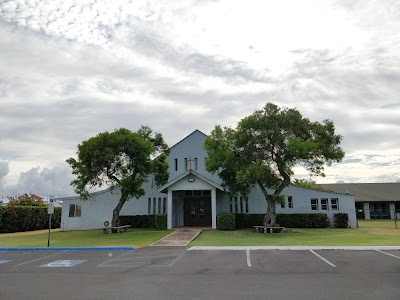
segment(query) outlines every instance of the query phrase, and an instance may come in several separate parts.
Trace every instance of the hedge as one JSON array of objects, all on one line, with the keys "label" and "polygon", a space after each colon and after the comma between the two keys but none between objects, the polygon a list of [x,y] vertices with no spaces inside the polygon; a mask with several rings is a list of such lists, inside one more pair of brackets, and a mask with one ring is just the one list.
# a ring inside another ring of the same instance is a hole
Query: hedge
[{"label": "hedge", "polygon": [[[26,206],[6,206],[0,208],[0,233],[7,233],[29,231],[45,229],[49,227],[48,207]],[[51,228],[59,228],[61,221],[61,207],[55,207],[53,216],[52,214]]]},{"label": "hedge", "polygon": [[167,228],[167,215],[165,214],[157,214],[155,217],[155,227],[160,230],[166,230]]},{"label": "hedge", "polygon": [[217,229],[220,230],[234,230],[235,228],[235,214],[231,213],[224,213],[226,214],[221,214],[217,215]]},{"label": "hedge", "polygon": [[[278,214],[277,216],[276,223],[282,226],[290,228],[325,228],[330,226],[330,220],[326,214]],[[229,215],[233,215],[234,219],[234,229],[248,228],[252,228],[254,226],[259,226],[263,225],[264,219],[264,214],[246,214],[239,213],[235,214],[227,214]],[[218,215],[217,217],[217,230],[218,228]],[[226,215],[225,213],[220,215]]]},{"label": "hedge", "polygon": [[120,216],[120,225],[131,225],[132,228],[154,228],[155,226],[155,216],[157,215],[152,214],[150,215],[142,215],[124,216]]},{"label": "hedge", "polygon": [[338,214],[334,214],[334,226],[337,228],[347,228],[348,226],[348,219],[349,221],[348,214],[346,213],[336,213]]},{"label": "hedge", "polygon": [[321,213],[317,213],[315,214],[278,214],[276,222],[282,226],[292,228],[326,228],[330,226],[330,221],[329,217],[325,214]]}]

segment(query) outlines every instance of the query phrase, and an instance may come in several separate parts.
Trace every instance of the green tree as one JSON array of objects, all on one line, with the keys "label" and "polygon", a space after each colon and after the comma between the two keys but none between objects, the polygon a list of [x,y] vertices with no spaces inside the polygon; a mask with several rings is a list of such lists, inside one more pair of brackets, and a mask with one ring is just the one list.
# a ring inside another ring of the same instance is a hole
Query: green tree
[{"label": "green tree", "polygon": [[67,161],[72,168],[72,173],[78,177],[70,183],[75,187],[75,191],[80,195],[81,199],[86,200],[90,198],[90,188],[107,186],[112,190],[119,188],[121,195],[119,202],[113,211],[112,224],[113,227],[119,225],[119,214],[124,204],[129,198],[134,197],[138,198],[145,193],[142,187],[143,183],[148,180],[150,176],[154,176],[154,180],[157,186],[167,183],[168,177],[168,164],[166,160],[168,151],[168,147],[160,133],[153,134],[152,130],[146,126],[142,126],[136,133],[124,128],[121,128],[111,133],[107,132],[102,132],[79,145],[77,153],[79,159],[69,158]]},{"label": "green tree", "polygon": [[25,193],[14,197],[7,197],[9,200],[8,206],[45,206],[44,199],[36,194],[30,193],[29,194]]},{"label": "green tree", "polygon": [[272,103],[267,103],[263,109],[256,111],[251,115],[239,121],[236,129],[228,128],[217,125],[205,142],[204,146],[208,154],[206,165],[207,170],[211,172],[217,172],[224,184],[232,194],[240,193],[247,194],[252,186],[259,186],[267,202],[267,209],[264,219],[264,225],[275,225],[276,219],[276,203],[284,200],[281,191],[290,184],[294,166],[303,165],[312,175],[324,176],[324,165],[341,161],[344,156],[344,151],[340,148],[341,136],[335,134],[335,129],[332,121],[326,120],[321,123],[317,122],[311,122],[308,118],[304,118],[297,109],[289,108],[280,108]]}]

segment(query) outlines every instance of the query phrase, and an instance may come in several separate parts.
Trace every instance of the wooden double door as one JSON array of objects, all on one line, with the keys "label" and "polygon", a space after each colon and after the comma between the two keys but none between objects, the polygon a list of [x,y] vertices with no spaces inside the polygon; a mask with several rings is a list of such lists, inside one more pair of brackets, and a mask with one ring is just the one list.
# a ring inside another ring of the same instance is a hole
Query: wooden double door
[{"label": "wooden double door", "polygon": [[201,197],[184,197],[184,226],[212,226],[211,205],[211,197],[203,196]]}]

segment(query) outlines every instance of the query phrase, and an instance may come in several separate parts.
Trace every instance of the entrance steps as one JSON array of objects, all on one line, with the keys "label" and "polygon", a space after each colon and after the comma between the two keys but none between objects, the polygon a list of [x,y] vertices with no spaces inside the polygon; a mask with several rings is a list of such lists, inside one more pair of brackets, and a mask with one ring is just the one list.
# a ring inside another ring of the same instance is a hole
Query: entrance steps
[{"label": "entrance steps", "polygon": [[203,229],[201,228],[179,228],[167,236],[153,244],[150,246],[185,246],[187,245],[199,235]]}]

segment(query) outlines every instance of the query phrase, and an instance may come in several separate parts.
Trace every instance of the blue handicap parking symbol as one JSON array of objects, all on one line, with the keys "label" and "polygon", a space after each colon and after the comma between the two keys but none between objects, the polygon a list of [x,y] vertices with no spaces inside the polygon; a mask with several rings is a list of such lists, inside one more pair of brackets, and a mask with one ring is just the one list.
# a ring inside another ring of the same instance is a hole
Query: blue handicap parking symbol
[{"label": "blue handicap parking symbol", "polygon": [[0,264],[3,264],[11,261],[12,260],[0,260]]},{"label": "blue handicap parking symbol", "polygon": [[82,263],[88,260],[59,260],[43,265],[39,266],[42,267],[56,267],[54,268],[61,267],[73,267]]}]

